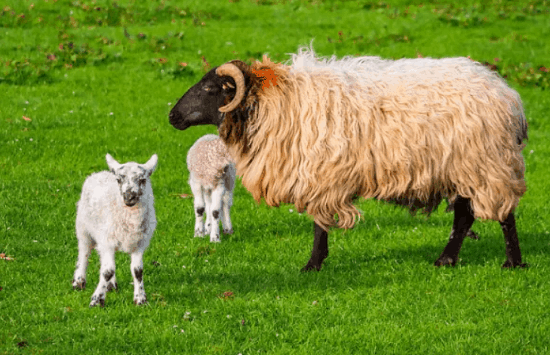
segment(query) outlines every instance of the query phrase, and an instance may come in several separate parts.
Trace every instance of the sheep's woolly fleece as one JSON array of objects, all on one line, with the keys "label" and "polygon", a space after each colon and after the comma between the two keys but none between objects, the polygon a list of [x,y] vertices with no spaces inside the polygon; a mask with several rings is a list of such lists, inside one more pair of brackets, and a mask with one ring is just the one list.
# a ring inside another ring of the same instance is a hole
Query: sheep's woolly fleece
[{"label": "sheep's woolly fleece", "polygon": [[[213,189],[222,178],[225,172],[224,168],[228,165],[234,163],[223,141],[216,135],[209,134],[204,136],[197,140],[188,153],[187,160],[188,169],[194,173],[196,178],[201,185],[207,188]],[[229,189],[228,185],[225,189]]]},{"label": "sheep's woolly fleece", "polygon": [[[268,205],[276,206],[282,203],[294,203],[299,211],[306,210],[324,230],[337,221],[339,227],[352,228],[359,213],[352,203],[356,196],[386,200],[399,199],[415,199],[426,203],[444,197],[452,201],[459,195],[470,199],[475,217],[503,221],[517,206],[520,198],[525,192],[523,146],[517,137],[526,137],[527,127],[519,95],[497,75],[478,63],[466,58],[384,60],[376,57],[318,59],[311,49],[300,49],[288,65],[276,64],[265,58],[249,67],[242,62],[238,65],[250,79],[246,101],[241,108],[226,114],[219,131],[236,161],[237,173],[257,201],[263,197]],[[262,85],[263,78],[252,73],[271,68],[276,76],[271,86]],[[243,120],[239,110],[248,112],[248,120]]]}]

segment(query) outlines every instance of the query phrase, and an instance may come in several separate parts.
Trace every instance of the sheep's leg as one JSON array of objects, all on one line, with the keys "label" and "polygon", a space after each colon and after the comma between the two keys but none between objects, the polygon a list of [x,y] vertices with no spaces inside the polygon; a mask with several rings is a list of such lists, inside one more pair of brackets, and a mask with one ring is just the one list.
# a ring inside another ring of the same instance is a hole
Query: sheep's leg
[{"label": "sheep's leg", "polygon": [[459,196],[455,202],[454,207],[455,214],[454,215],[453,228],[448,243],[439,258],[434,263],[435,266],[455,265],[458,260],[458,257],[463,241],[471,227],[475,219],[470,206],[470,200]]},{"label": "sheep's leg", "polygon": [[88,260],[94,245],[93,241],[87,234],[80,232],[77,228],[78,246],[79,251],[76,266],[75,272],[72,281],[73,289],[84,289],[86,285],[86,272],[88,264]]},{"label": "sheep's leg", "polygon": [[117,287],[114,283],[115,279],[115,252],[114,248],[102,248],[98,250],[100,257],[100,261],[101,265],[100,270],[100,280],[98,285],[91,298],[91,302],[89,306],[92,307],[97,306],[98,304],[102,307],[104,306],[106,293],[110,290]]},{"label": "sheep's leg", "polygon": [[514,214],[510,213],[504,222],[500,222],[504,234],[506,245],[506,254],[507,258],[506,262],[502,266],[503,268],[518,267],[527,267],[529,264],[522,263],[522,259],[517,232]]},{"label": "sheep's leg", "polygon": [[144,290],[143,273],[143,251],[138,251],[131,254],[131,270],[134,281],[134,304],[138,305],[142,305],[147,303],[146,294]]},{"label": "sheep's leg", "polygon": [[204,220],[203,215],[204,217],[205,208],[204,191],[201,185],[197,182],[191,180],[190,183],[191,189],[194,196],[194,204],[195,220],[195,224],[194,237],[204,237],[205,233],[204,226]]},{"label": "sheep's leg", "polygon": [[[470,238],[475,240],[479,240],[480,239],[478,234],[476,233],[471,229],[470,229],[467,234],[466,236]],[[454,204],[449,204],[445,212],[450,212],[454,211]]]},{"label": "sheep's leg", "polygon": [[226,191],[223,196],[222,201],[222,217],[223,233],[226,234],[232,234],[234,233],[230,216],[230,210],[232,206],[232,191]]},{"label": "sheep's leg", "polygon": [[205,214],[206,212],[205,236],[207,233],[208,235],[211,233],[212,221],[212,216],[211,212],[212,212],[211,208],[212,202],[212,190],[209,189],[205,189],[204,195],[206,207]]},{"label": "sheep's leg", "polygon": [[323,261],[328,255],[328,233],[324,230],[316,223],[314,221],[314,230],[315,234],[313,247],[310,260],[308,262],[301,270],[303,272],[314,270],[318,271],[321,269]]},{"label": "sheep's leg", "polygon": [[222,212],[222,200],[225,190],[223,184],[219,184],[216,188],[212,190],[210,205],[210,211],[209,215],[211,224],[210,235],[210,242],[220,242],[220,236],[219,227],[220,215]]}]

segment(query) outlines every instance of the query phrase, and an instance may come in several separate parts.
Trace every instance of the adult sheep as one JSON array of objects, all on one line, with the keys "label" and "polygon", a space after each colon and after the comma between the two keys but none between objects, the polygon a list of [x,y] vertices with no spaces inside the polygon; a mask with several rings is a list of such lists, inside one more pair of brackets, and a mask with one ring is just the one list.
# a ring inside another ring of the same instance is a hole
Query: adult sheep
[{"label": "adult sheep", "polygon": [[302,270],[319,270],[328,254],[328,227],[336,224],[342,228],[352,228],[359,213],[352,203],[357,196],[392,201],[430,212],[446,197],[454,206],[454,220],[449,242],[434,265],[455,265],[464,238],[476,218],[499,220],[505,237],[507,259],[503,267],[524,267],[518,242],[514,211],[526,189],[524,178],[523,140],[528,134],[520,96],[497,75],[478,63],[466,58],[384,60],[376,57],[317,58],[313,50],[305,48],[293,55],[290,65],[273,63],[266,57],[250,66],[237,59],[213,69],[183,95],[170,112],[170,123],[180,131],[194,125],[214,124],[233,157],[243,184],[258,202],[262,197],[269,206],[277,206],[281,203],[293,203],[299,212],[305,210],[314,218],[315,235],[311,258]]}]

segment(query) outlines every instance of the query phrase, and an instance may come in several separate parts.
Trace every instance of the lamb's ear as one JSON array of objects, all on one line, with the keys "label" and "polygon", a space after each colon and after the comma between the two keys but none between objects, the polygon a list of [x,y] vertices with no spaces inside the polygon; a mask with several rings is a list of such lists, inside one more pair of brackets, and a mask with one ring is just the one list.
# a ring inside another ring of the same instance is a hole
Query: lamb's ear
[{"label": "lamb's ear", "polygon": [[115,173],[118,168],[120,168],[121,164],[116,161],[111,155],[107,153],[106,156],[106,160],[109,168],[111,172]]},{"label": "lamb's ear", "polygon": [[155,170],[157,165],[158,160],[158,156],[156,154],[153,154],[153,155],[143,166],[147,171],[149,177]]}]

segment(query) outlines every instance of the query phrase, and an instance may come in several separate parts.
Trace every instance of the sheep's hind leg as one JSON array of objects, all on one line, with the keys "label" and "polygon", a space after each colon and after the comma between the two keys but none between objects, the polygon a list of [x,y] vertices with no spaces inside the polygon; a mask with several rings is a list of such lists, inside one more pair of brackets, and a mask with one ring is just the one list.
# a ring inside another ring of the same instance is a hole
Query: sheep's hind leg
[{"label": "sheep's hind leg", "polygon": [[86,283],[86,272],[88,264],[88,260],[94,245],[93,240],[89,236],[84,234],[77,230],[78,240],[78,249],[79,251],[76,266],[75,272],[72,281],[73,289],[85,289]]},{"label": "sheep's hind leg", "polygon": [[328,255],[328,233],[324,230],[316,223],[314,221],[314,232],[315,230],[314,242],[310,260],[308,262],[301,270],[303,272],[307,272],[313,270],[319,271],[321,269],[323,261]]},{"label": "sheep's hind leg", "polygon": [[191,179],[190,184],[194,198],[195,225],[194,233],[194,237],[204,237],[205,233],[204,226],[204,219],[203,217],[205,212],[205,208],[204,191],[200,184],[195,182]]},{"label": "sheep's hind leg", "polygon": [[232,234],[234,233],[230,216],[230,211],[232,204],[232,191],[227,190],[224,194],[222,198],[222,215],[221,220],[222,218],[223,233],[226,234]]},{"label": "sheep's hind leg", "polygon": [[142,305],[147,303],[146,294],[144,290],[143,273],[143,251],[137,251],[131,254],[131,270],[134,281],[134,304],[138,305]]},{"label": "sheep's hind leg", "polygon": [[503,268],[520,267],[527,267],[529,264],[522,263],[522,259],[517,232],[514,214],[510,213],[504,222],[500,222],[504,234],[506,245],[506,254],[507,258],[506,262],[502,266]]},{"label": "sheep's hind leg", "polygon": [[434,263],[435,266],[455,265],[458,260],[458,256],[464,239],[468,233],[475,219],[470,206],[470,200],[459,196],[455,202],[454,207],[454,215],[453,228],[448,243],[439,258]]},{"label": "sheep's hind leg", "polygon": [[219,228],[220,214],[222,214],[222,206],[223,204],[222,200],[225,190],[223,184],[221,184],[214,189],[213,189],[210,197],[210,201],[207,200],[207,204],[210,206],[209,210],[209,214],[211,226],[210,227],[210,242],[220,242],[220,235]]},{"label": "sheep's hind leg", "polygon": [[90,307],[94,307],[98,305],[102,307],[104,306],[106,293],[110,290],[117,287],[114,283],[115,278],[115,250],[112,248],[105,248],[98,251],[100,255],[100,261],[101,265],[100,270],[100,280],[98,285],[91,298]]}]

